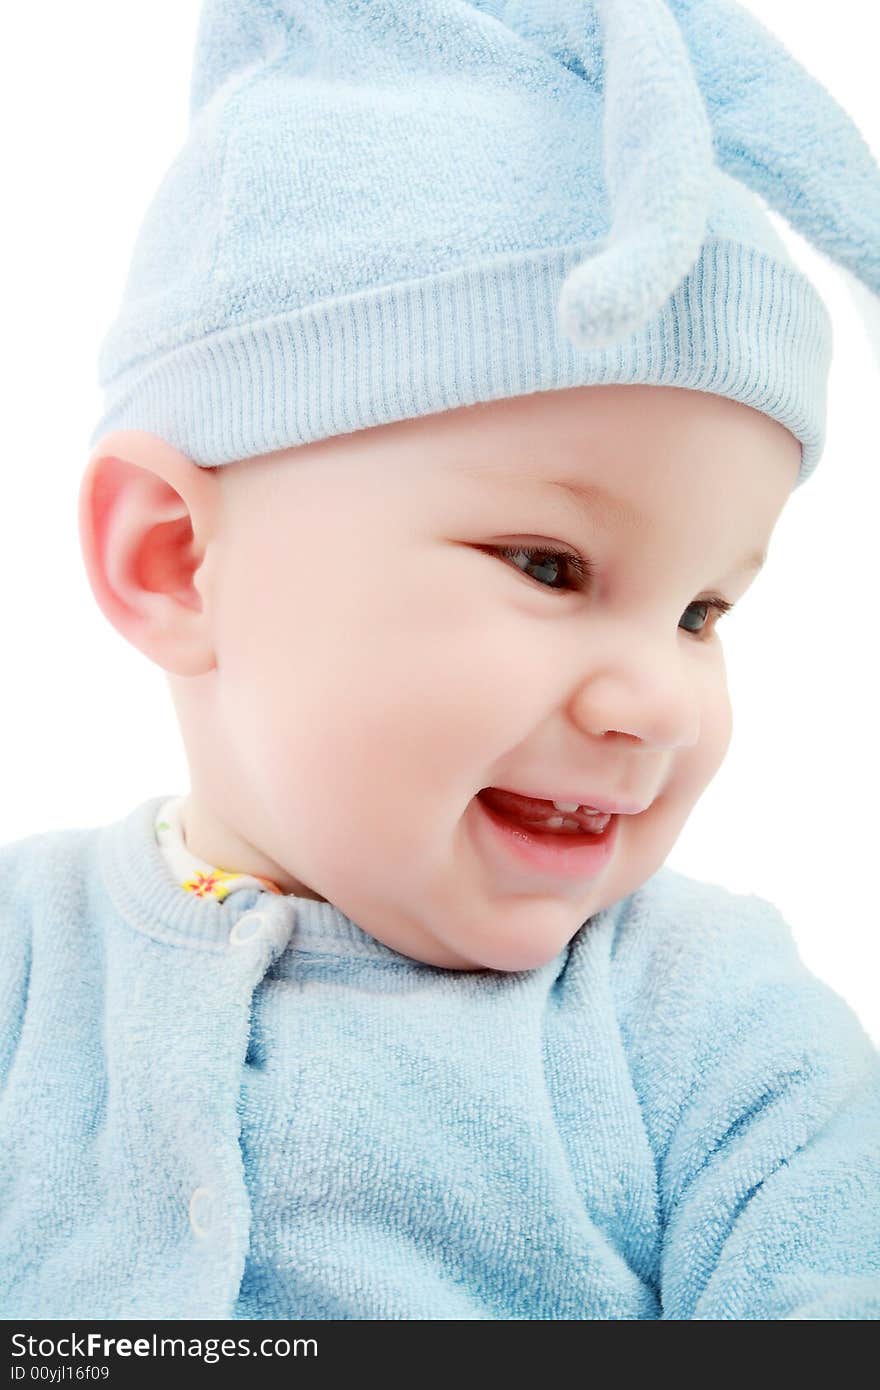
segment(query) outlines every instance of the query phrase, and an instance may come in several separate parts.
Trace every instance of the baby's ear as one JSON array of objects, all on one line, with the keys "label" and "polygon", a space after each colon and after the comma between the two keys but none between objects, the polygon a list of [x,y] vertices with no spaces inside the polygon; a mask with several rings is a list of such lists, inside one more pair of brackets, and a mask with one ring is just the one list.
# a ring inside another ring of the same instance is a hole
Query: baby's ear
[{"label": "baby's ear", "polygon": [[104,435],[93,450],[81,481],[78,503],[80,543],[87,575],[99,607],[114,628],[166,672],[183,675],[199,675],[216,667],[204,596],[204,573],[196,583],[217,518],[218,480],[159,437],[137,429]]}]

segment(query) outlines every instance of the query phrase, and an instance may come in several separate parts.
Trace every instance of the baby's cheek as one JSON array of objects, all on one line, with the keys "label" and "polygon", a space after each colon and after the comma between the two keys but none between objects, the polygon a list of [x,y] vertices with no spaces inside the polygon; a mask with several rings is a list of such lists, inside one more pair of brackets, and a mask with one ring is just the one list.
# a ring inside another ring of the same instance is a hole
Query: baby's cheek
[{"label": "baby's cheek", "polygon": [[723,763],[732,739],[733,725],[733,711],[726,687],[714,693],[704,704],[701,721],[700,738],[693,751],[696,763],[694,771],[700,782],[700,791],[711,781]]},{"label": "baby's cheek", "polygon": [[698,734],[694,743],[689,746],[681,744],[673,751],[667,775],[660,790],[667,797],[667,809],[687,817],[724,762],[732,738],[733,724],[732,708],[726,690],[723,686],[718,691],[707,692],[700,706]]}]

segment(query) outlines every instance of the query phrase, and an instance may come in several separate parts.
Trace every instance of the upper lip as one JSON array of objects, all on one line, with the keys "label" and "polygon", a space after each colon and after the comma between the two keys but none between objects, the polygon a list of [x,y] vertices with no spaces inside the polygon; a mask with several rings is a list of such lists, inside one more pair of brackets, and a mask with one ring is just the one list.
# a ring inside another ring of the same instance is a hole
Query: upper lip
[{"label": "upper lip", "polygon": [[541,799],[588,806],[604,813],[630,815],[639,814],[649,806],[651,802],[641,805],[631,802],[615,801],[603,796],[592,793],[573,792],[569,794],[557,791],[551,792],[532,790],[528,791],[518,788],[497,788],[519,795]]}]

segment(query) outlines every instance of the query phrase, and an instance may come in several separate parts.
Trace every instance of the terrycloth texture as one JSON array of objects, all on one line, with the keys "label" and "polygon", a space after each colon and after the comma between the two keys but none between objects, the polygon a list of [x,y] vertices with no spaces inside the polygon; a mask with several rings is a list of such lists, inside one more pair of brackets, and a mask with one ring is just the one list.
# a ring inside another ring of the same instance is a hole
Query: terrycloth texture
[{"label": "terrycloth texture", "polygon": [[99,379],[106,401],[90,442],[116,428],[153,430],[200,465],[216,465],[364,428],[487,400],[586,384],[655,383],[710,391],[748,404],[785,424],[803,445],[798,486],[812,473],[824,445],[831,325],[827,310],[776,234],[762,200],[876,296],[880,295],[880,171],[858,130],[838,104],[745,9],[724,0],[206,0],[199,28],[191,80],[189,137],[147,208],[117,317],[100,348]]},{"label": "terrycloth texture", "polygon": [[247,888],[222,901],[185,891],[169,872],[154,829],[163,798],[151,799],[111,826],[41,833],[0,848],[0,1302],[2,1318],[645,1319],[876,1319],[880,1314],[880,1058],[851,1009],[800,963],[789,928],[771,904],[662,869],[634,894],[588,920],[557,959],[532,972],[456,972],[418,963],[378,943],[330,904]]}]

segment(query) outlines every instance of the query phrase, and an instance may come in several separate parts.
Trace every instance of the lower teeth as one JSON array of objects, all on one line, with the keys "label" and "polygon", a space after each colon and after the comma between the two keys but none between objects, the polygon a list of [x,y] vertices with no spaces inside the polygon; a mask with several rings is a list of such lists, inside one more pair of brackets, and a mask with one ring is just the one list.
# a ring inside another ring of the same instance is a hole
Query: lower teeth
[{"label": "lower teeth", "polygon": [[[487,805],[510,824],[537,833],[564,835],[587,835],[597,838],[601,837],[609,827],[612,817],[602,812],[579,813],[577,817],[570,813],[563,812],[547,816],[535,815],[531,817],[525,807],[505,805],[494,805],[490,794],[487,798]],[[491,793],[491,788],[486,790]]]},{"label": "lower teeth", "polygon": [[567,833],[591,834],[597,836],[601,835],[604,828],[583,827],[578,821],[559,816],[543,821],[522,822],[526,827],[538,831],[551,831]]}]

